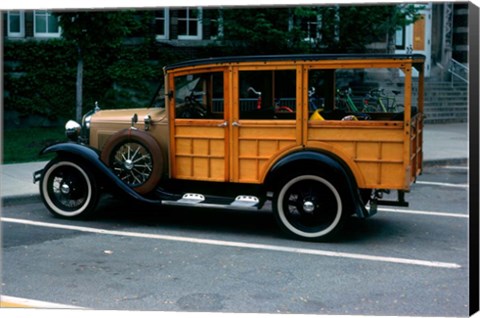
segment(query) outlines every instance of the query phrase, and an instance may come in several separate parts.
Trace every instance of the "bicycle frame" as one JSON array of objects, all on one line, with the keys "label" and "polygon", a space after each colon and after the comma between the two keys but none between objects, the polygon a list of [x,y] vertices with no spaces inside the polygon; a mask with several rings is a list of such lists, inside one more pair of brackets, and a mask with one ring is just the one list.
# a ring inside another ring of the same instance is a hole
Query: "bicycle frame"
[{"label": "bicycle frame", "polygon": [[345,104],[349,111],[355,112],[359,112],[358,108],[356,106],[351,97],[351,88],[346,88],[342,89],[338,89],[337,92],[337,96],[341,97],[337,100]]},{"label": "bicycle frame", "polygon": [[[376,104],[376,107],[380,106],[380,110],[386,113],[387,112],[398,112],[397,106],[401,105],[396,103],[396,97],[389,96],[385,94],[384,89],[373,89],[367,94],[367,98],[369,97],[374,99]],[[368,99],[365,99],[365,108],[371,107],[368,104]],[[393,91],[392,92],[396,95],[401,92]]]}]

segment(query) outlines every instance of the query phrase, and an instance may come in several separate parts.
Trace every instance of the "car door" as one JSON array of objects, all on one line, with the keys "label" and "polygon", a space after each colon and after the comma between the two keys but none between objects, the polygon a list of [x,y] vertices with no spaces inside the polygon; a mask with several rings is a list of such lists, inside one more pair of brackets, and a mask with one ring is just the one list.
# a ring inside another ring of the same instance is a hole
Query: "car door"
[{"label": "car door", "polygon": [[230,165],[231,182],[252,183],[261,183],[269,166],[273,161],[286,152],[301,145],[301,114],[302,110],[301,103],[301,86],[297,80],[301,80],[302,68],[294,66],[275,67],[238,67],[234,68],[232,75],[232,106],[230,122],[231,129],[230,136],[231,140],[230,145],[231,160]]},{"label": "car door", "polygon": [[170,134],[170,166],[171,176],[176,179],[181,179],[224,182],[229,180],[229,149],[228,145],[229,133],[227,118],[229,108],[228,104],[229,98],[226,85],[228,81],[226,68],[218,68],[205,71],[188,72],[169,74],[169,88],[173,95],[169,98]]}]

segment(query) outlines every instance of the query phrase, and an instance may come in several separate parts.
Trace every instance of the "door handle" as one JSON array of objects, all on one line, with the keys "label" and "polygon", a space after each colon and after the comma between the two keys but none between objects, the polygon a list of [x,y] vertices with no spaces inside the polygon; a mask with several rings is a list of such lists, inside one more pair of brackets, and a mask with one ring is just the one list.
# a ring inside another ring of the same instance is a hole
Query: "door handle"
[{"label": "door handle", "polygon": [[221,127],[227,127],[228,125],[228,121],[224,121],[224,122],[216,126]]},{"label": "door handle", "polygon": [[233,127],[237,127],[241,126],[240,123],[239,123],[236,121],[235,120],[232,124]]}]

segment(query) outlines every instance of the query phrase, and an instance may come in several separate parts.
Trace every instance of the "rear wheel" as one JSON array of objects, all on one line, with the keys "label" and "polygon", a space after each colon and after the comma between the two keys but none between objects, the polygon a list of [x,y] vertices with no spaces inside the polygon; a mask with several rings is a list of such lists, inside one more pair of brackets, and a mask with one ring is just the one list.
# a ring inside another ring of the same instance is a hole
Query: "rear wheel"
[{"label": "rear wheel", "polygon": [[53,215],[65,218],[76,218],[88,216],[93,213],[98,201],[98,195],[96,181],[93,175],[84,165],[75,162],[57,158],[51,161],[46,167],[42,176],[40,184],[40,191],[42,199],[48,209]]},{"label": "rear wheel", "polygon": [[325,177],[313,174],[306,174],[293,177],[286,181],[284,185],[276,193],[274,199],[273,206],[277,221],[282,229],[289,234],[301,239],[312,240],[328,240],[334,237],[338,232],[343,224],[345,217],[345,205],[340,192],[332,181]]}]

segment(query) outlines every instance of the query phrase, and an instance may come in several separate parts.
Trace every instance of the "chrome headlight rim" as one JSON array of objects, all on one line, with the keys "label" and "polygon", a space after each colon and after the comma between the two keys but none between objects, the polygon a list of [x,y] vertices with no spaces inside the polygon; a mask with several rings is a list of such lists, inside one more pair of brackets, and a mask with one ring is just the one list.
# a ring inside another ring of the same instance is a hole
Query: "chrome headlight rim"
[{"label": "chrome headlight rim", "polygon": [[80,124],[73,120],[69,120],[65,125],[65,133],[67,137],[68,138],[73,141],[77,141],[79,136],[81,135],[82,127]]},{"label": "chrome headlight rim", "polygon": [[81,122],[82,130],[82,141],[85,143],[89,143],[90,132],[91,120],[93,115],[97,110],[97,108],[86,113],[82,118],[82,124]]}]

